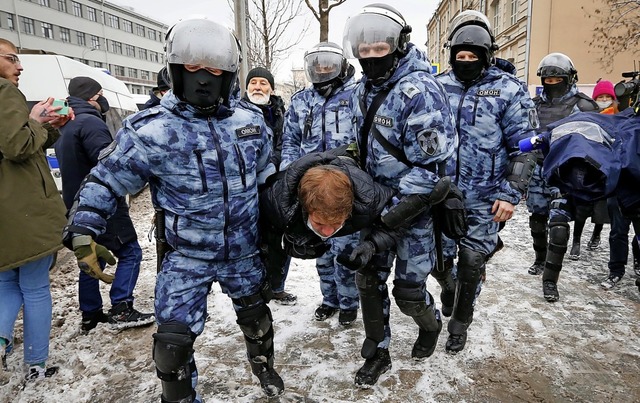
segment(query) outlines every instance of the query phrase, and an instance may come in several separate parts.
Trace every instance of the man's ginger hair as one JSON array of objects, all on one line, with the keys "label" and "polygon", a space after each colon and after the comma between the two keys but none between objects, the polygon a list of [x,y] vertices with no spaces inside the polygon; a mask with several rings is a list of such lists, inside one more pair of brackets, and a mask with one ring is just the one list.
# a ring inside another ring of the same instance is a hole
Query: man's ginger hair
[{"label": "man's ginger hair", "polygon": [[304,210],[309,214],[315,214],[328,224],[336,224],[344,222],[351,214],[354,198],[352,184],[349,178],[345,173],[333,166],[324,165],[310,168],[303,176],[300,182],[298,196]]}]

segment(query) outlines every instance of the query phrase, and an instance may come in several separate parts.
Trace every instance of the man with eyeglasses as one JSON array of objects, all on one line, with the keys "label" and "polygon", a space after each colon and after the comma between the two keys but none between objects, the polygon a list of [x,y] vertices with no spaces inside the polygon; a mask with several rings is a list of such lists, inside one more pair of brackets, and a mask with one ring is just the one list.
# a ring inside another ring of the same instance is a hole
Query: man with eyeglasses
[{"label": "man with eyeglasses", "polygon": [[49,279],[49,269],[54,265],[56,252],[62,247],[61,231],[65,222],[65,208],[49,169],[44,150],[52,145],[60,136],[58,128],[74,117],[72,109],[66,117],[55,113],[61,107],[52,107],[53,98],[38,103],[29,111],[25,97],[17,88],[22,69],[15,45],[8,40],[0,39],[0,176],[2,183],[0,191],[0,242],[2,249],[0,256],[0,356],[2,360],[0,371],[7,368],[7,356],[13,349],[14,326],[21,307],[24,313],[24,326],[23,349],[27,381],[43,379],[57,373],[58,367],[53,366],[47,367],[52,314],[52,304]]},{"label": "man with eyeglasses", "polygon": [[161,100],[160,106],[142,111],[126,119],[114,142],[104,150],[76,197],[64,238],[65,245],[75,250],[80,264],[89,265],[99,272],[98,256],[109,258],[109,252],[93,240],[105,231],[106,218],[115,212],[117,197],[140,192],[148,182],[157,216],[158,240],[166,239],[167,248],[159,257],[160,266],[155,289],[155,315],[158,327],[154,336],[153,357],[162,386],[161,400],[167,402],[202,402],[196,391],[198,372],[194,356],[194,341],[203,332],[207,316],[207,298],[214,282],[218,282],[222,291],[232,300],[238,324],[244,336],[250,368],[267,396],[273,397],[284,393],[284,382],[274,368],[274,331],[271,312],[267,304],[271,297],[271,290],[259,254],[258,213],[258,186],[276,169],[270,162],[270,133],[261,112],[237,107],[239,100],[236,86],[240,55],[237,40],[227,28],[204,18],[181,20],[168,31],[166,42],[167,67],[172,87]]}]

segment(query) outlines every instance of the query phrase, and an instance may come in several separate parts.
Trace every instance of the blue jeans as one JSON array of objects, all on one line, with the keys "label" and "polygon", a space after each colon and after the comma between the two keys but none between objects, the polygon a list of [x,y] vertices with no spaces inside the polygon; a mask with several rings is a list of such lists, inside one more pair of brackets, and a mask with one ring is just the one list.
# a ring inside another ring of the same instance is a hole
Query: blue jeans
[{"label": "blue jeans", "polygon": [[[137,240],[135,240],[122,245],[120,249],[111,252],[118,258],[118,261],[110,291],[110,296],[112,307],[123,301],[132,302],[134,298],[133,293],[139,273],[142,256],[142,251]],[[103,304],[99,286],[99,280],[91,277],[80,270],[78,286],[79,303],[81,312],[91,313],[102,309]]]},{"label": "blue jeans", "polygon": [[32,365],[44,362],[48,359],[49,351],[49,340],[51,328],[52,310],[52,303],[49,279],[49,269],[53,262],[53,254],[39,260],[27,263],[17,268],[6,271],[0,272],[0,336],[12,342],[14,326],[21,307],[23,307],[24,347],[24,364]]}]

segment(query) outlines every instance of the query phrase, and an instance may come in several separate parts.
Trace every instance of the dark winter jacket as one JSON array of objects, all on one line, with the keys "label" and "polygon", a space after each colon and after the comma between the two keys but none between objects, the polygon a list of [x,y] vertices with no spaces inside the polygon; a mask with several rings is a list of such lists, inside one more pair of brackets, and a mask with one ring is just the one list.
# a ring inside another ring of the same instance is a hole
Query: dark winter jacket
[{"label": "dark winter jacket", "polygon": [[249,99],[247,94],[245,93],[240,104],[241,106],[246,107],[247,103],[259,108],[263,114],[265,122],[272,131],[274,136],[271,138],[272,148],[272,152],[271,163],[272,161],[277,169],[280,165],[282,149],[282,137],[284,122],[285,107],[283,99],[279,96],[271,95],[269,104],[265,105],[259,105],[252,103]]},{"label": "dark winter jacket", "polygon": [[261,215],[270,221],[271,225],[278,231],[284,233],[301,244],[307,241],[318,242],[319,238],[306,226],[307,214],[303,210],[298,197],[299,182],[308,169],[320,165],[330,165],[335,166],[348,175],[351,181],[354,192],[354,201],[351,215],[346,221],[343,227],[336,233],[335,237],[345,236],[370,227],[378,220],[383,210],[395,194],[392,189],[374,182],[372,178],[365,172],[358,168],[357,163],[350,157],[342,155],[345,147],[341,147],[327,152],[308,154],[297,160],[268,181],[268,186],[260,195]]},{"label": "dark winter jacket", "polygon": [[[71,208],[76,194],[84,178],[97,163],[100,152],[104,149],[113,141],[110,133],[98,110],[86,101],[76,97],[69,97],[68,101],[76,116],[75,120],[67,122],[60,130],[62,136],[54,145],[62,177],[63,199],[67,209]],[[117,212],[107,221],[107,228],[106,233],[97,238],[97,242],[112,250],[118,250],[122,244],[135,240],[137,236],[129,214],[129,209],[124,198],[119,198]]]},{"label": "dark winter jacket", "polygon": [[0,77],[0,271],[12,269],[48,256],[62,248],[62,239],[61,232],[65,222],[65,209],[47,163],[45,151],[60,136],[59,131],[47,124],[43,125],[29,118],[30,111],[24,96],[13,83]]}]

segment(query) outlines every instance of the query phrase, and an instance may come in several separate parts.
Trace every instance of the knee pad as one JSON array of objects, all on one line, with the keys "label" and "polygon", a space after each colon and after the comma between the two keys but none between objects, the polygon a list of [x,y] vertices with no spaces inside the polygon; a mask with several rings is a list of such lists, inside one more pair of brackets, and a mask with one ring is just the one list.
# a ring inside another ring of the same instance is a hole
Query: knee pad
[{"label": "knee pad", "polygon": [[237,323],[246,337],[253,340],[259,340],[270,332],[272,323],[272,316],[269,307],[265,304],[261,304],[250,308],[245,308],[237,311]]},{"label": "knee pad", "polygon": [[446,258],[444,261],[444,270],[442,271],[438,271],[438,267],[434,268],[430,274],[434,279],[438,280],[438,282],[446,280],[450,277],[453,267],[454,263],[453,258]]},{"label": "knee pad", "polygon": [[465,247],[461,247],[459,252],[458,265],[458,271],[457,278],[459,282],[472,282],[475,284],[481,275],[481,272],[485,263],[485,259],[484,254]]},{"label": "knee pad", "polygon": [[567,249],[567,247],[569,236],[569,224],[566,222],[549,222],[549,241],[547,257],[545,267],[553,271],[559,272],[562,267],[562,262]]},{"label": "knee pad", "polygon": [[375,354],[378,343],[384,340],[384,334],[385,318],[383,310],[383,294],[378,288],[379,284],[379,280],[376,272],[359,270],[356,274],[355,280],[360,296],[360,302],[366,338],[361,349],[361,354],[363,358],[372,358]]},{"label": "knee pad", "polygon": [[529,224],[532,236],[536,237],[536,234],[546,234],[547,226],[548,216],[534,213],[529,218]]},{"label": "knee pad", "polygon": [[159,325],[157,333],[153,334],[154,343],[153,350],[153,357],[156,367],[157,375],[162,381],[162,400],[169,402],[177,402],[190,397],[195,398],[195,392],[192,387],[191,380],[191,374],[196,370],[192,360],[194,351],[193,346],[195,335],[186,325],[176,322],[170,322],[165,324]]},{"label": "knee pad", "polygon": [[399,280],[394,280],[394,287],[392,293],[401,312],[408,316],[412,317],[418,326],[424,330],[429,331],[434,331],[439,327],[435,316],[435,312],[432,304],[427,304],[426,298],[428,294],[429,301],[433,302],[433,298],[426,290],[426,285],[397,279]]}]

